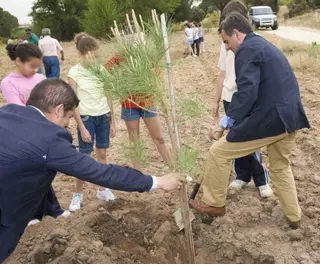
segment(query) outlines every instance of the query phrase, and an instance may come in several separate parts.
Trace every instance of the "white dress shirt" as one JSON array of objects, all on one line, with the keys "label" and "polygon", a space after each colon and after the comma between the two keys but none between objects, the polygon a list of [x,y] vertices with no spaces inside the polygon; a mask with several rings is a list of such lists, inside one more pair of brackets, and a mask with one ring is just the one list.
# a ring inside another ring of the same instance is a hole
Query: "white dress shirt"
[{"label": "white dress shirt", "polygon": [[50,36],[45,36],[44,38],[39,40],[39,47],[44,57],[49,56],[58,56],[58,53],[62,51],[63,49],[59,42],[55,39]]}]

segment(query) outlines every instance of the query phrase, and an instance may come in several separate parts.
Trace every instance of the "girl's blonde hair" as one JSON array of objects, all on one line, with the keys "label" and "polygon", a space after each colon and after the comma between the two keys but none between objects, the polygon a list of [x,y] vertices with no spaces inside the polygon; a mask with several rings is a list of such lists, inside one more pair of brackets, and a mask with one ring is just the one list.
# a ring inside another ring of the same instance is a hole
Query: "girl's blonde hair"
[{"label": "girl's blonde hair", "polygon": [[77,50],[83,55],[91,51],[97,50],[99,48],[99,44],[97,40],[85,32],[81,32],[75,36],[75,42]]}]

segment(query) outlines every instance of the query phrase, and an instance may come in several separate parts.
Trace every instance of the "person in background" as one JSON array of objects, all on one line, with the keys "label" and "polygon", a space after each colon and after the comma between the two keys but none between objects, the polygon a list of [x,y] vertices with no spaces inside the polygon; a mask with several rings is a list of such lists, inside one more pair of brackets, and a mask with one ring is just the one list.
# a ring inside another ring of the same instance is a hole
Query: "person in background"
[{"label": "person in background", "polygon": [[13,37],[12,40],[12,44],[14,45],[18,45],[18,38],[17,37]]},{"label": "person in background", "polygon": [[[76,38],[76,47],[79,52],[80,58],[80,63],[72,67],[68,74],[68,83],[76,92],[80,100],[79,107],[75,109],[74,114],[78,129],[79,152],[90,156],[94,150],[94,141],[96,144],[96,153],[97,161],[101,163],[107,163],[107,150],[110,144],[110,136],[114,137],[116,133],[115,120],[112,101],[107,99],[104,94],[102,85],[97,79],[87,68],[91,56],[99,57],[99,44],[95,39],[89,36],[79,35]],[[83,181],[76,179],[76,191],[73,195],[69,208],[72,212],[80,209],[83,202]],[[111,190],[104,187],[99,187],[96,196],[98,199],[106,201],[116,199]]]},{"label": "person in background", "polygon": [[[192,46],[193,54],[197,54],[195,55],[198,56],[200,55],[199,42],[199,30],[198,25],[195,21],[193,24],[192,22],[193,34],[193,42]],[[195,51],[196,48],[196,53]]]},{"label": "person in background", "polygon": [[204,43],[204,28],[203,28],[201,23],[198,23],[199,33],[199,40],[200,52],[205,52]]},{"label": "person in background", "polygon": [[39,42],[39,37],[33,33],[32,34],[32,30],[29,28],[28,27],[25,31],[27,36],[28,42],[38,46]]},{"label": "person in background", "polygon": [[[261,151],[259,150],[247,156],[239,158],[233,161],[233,168],[236,178],[229,186],[229,188],[233,188],[239,190],[246,186],[251,180],[252,177],[255,184],[258,189],[262,198],[273,196],[273,192],[269,185],[270,178],[268,169],[262,164],[262,158]],[[220,50],[220,54],[218,67],[220,71],[212,114],[214,118],[219,117],[219,105],[222,98],[225,113],[226,113],[232,99],[233,94],[238,90],[237,88],[235,70],[235,56],[232,50],[226,50],[226,45],[222,42]],[[238,0],[233,0],[226,5],[221,15],[224,20],[230,12],[236,11],[238,12],[248,19],[248,12],[246,6]]]},{"label": "person in background", "polygon": [[58,54],[60,51],[61,57],[61,61],[64,61],[64,54],[63,49],[58,41],[50,36],[51,32],[49,28],[46,28],[42,29],[42,34],[44,38],[39,40],[39,47],[43,55],[43,62],[45,70],[46,76],[48,78],[59,78],[60,76],[60,62],[58,58]]},{"label": "person in background", "polygon": [[185,53],[186,57],[193,56],[193,52],[192,47],[194,41],[193,38],[193,30],[191,26],[191,23],[186,23],[185,33],[186,37],[186,49]]},{"label": "person in background", "polygon": [[[47,79],[37,84],[32,91],[25,107],[12,104],[0,108],[0,136],[2,140],[0,146],[0,255],[0,263],[4,262],[15,249],[28,223],[39,207],[42,199],[48,192],[57,172],[61,172],[67,175],[72,175],[77,178],[98,185],[128,192],[148,192],[160,189],[168,191],[172,191],[181,188],[184,179],[183,175],[171,173],[161,177],[147,175],[128,167],[99,163],[87,155],[78,152],[72,144],[72,136],[66,128],[75,110],[79,103],[79,99],[73,89],[64,81],[57,79]],[[78,228],[75,224],[72,228]]]},{"label": "person in background", "polygon": [[13,39],[11,38],[9,38],[7,42],[7,45],[12,44],[13,44]]},{"label": "person in background", "polygon": [[289,222],[289,226],[293,229],[300,228],[301,210],[298,200],[295,182],[290,163],[290,158],[294,141],[299,129],[310,128],[301,100],[299,86],[291,66],[286,58],[279,49],[259,35],[253,33],[249,20],[238,12],[231,12],[220,25],[219,31],[227,50],[235,52],[235,69],[238,91],[234,93],[226,114],[220,121],[220,126],[225,129],[229,129],[229,133],[213,144],[210,150],[204,166],[202,188],[203,186],[203,196],[201,201],[190,200],[190,206],[198,211],[214,216],[223,216],[226,212],[226,200],[228,183],[231,169],[231,160],[244,157],[262,148],[267,146],[271,174],[274,186],[282,209]]},{"label": "person in background", "polygon": [[[36,85],[45,79],[45,77],[37,72],[41,64],[42,54],[38,47],[32,44],[25,44],[15,45],[11,44],[6,47],[9,58],[16,63],[16,69],[3,79],[0,86],[4,97],[7,103],[25,106],[32,90]],[[44,199],[29,224],[36,224],[46,215],[51,216],[55,218],[61,215],[66,217],[71,213],[62,210],[53,190],[52,185]]]}]

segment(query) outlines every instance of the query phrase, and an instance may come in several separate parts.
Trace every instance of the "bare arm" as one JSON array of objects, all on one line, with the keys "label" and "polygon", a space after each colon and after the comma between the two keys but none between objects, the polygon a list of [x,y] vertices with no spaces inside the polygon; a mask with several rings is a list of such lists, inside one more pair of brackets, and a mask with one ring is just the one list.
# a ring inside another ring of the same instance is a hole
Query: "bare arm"
[{"label": "bare arm", "polygon": [[[91,136],[87,129],[86,128],[81,118],[80,113],[78,108],[77,107],[74,111],[74,117],[78,127],[80,131],[81,137],[84,142],[89,143],[91,142]],[[76,92],[77,90],[77,85],[75,81],[72,78],[68,77],[68,83]]]},{"label": "bare arm", "polygon": [[62,50],[60,51],[61,55],[61,61],[64,61],[64,51]]},{"label": "bare arm", "polygon": [[108,104],[110,108],[111,120],[110,119],[111,127],[111,131],[110,133],[111,137],[115,137],[116,133],[115,117],[113,105],[113,103],[111,99],[108,99]]},{"label": "bare arm", "polygon": [[219,106],[222,94],[224,79],[225,81],[225,76],[226,72],[221,70],[219,75],[218,80],[216,92],[213,107],[212,112],[212,116],[215,118],[219,116]]}]

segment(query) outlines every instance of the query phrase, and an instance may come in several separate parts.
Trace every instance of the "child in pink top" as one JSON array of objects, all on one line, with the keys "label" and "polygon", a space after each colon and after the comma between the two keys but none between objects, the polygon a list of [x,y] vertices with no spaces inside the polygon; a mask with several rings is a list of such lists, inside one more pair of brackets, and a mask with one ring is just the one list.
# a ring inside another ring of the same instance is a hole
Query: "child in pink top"
[{"label": "child in pink top", "polygon": [[[42,75],[37,73],[41,65],[42,54],[37,45],[26,43],[24,44],[16,45],[10,44],[6,47],[8,55],[12,61],[15,61],[16,66],[16,70],[3,79],[1,83],[1,89],[7,103],[11,103],[25,106],[31,91],[37,84],[46,78]],[[51,216],[55,218],[61,215],[67,217],[71,213],[67,211],[62,210],[53,190],[52,185],[50,189],[38,209],[33,213],[33,219],[30,219],[29,225],[36,224],[46,215]]]},{"label": "child in pink top", "polygon": [[40,50],[36,45],[25,43],[26,44],[15,45],[9,44],[6,49],[11,60],[15,61],[16,65],[16,70],[3,79],[1,83],[1,89],[3,93],[5,99],[7,103],[11,103],[21,105],[25,105],[30,93],[34,86],[40,82],[45,79],[45,76],[37,73],[41,66],[41,62],[42,54]]}]

